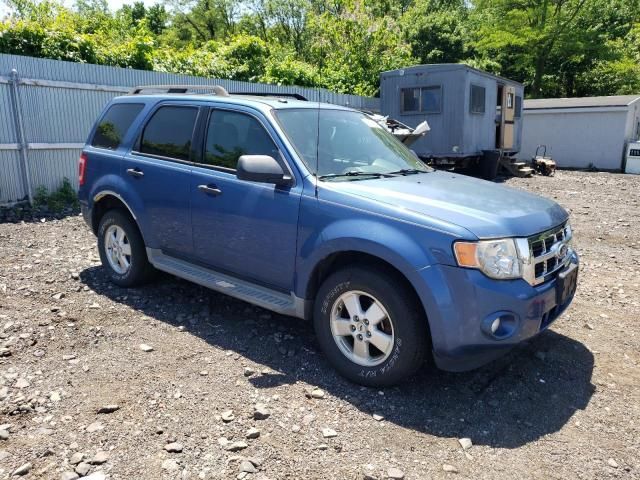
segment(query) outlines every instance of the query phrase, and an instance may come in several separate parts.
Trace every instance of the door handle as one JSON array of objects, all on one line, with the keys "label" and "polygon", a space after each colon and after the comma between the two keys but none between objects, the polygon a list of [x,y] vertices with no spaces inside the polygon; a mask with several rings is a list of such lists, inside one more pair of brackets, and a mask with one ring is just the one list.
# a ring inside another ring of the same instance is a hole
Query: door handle
[{"label": "door handle", "polygon": [[144,176],[144,172],[137,168],[130,168],[125,171],[128,173],[128,174],[134,177],[142,177]]},{"label": "door handle", "polygon": [[206,185],[202,184],[204,185],[198,185],[198,189],[203,192],[210,195],[217,196],[222,194],[222,191],[214,185]]}]

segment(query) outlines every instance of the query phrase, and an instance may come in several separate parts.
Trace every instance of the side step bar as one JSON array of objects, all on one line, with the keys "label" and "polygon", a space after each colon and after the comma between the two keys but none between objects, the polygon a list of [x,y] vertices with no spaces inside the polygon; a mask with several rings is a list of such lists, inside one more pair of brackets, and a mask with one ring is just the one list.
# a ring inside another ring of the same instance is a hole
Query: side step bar
[{"label": "side step bar", "polygon": [[292,293],[288,295],[259,285],[224,274],[166,255],[161,250],[148,248],[146,252],[149,260],[157,269],[247,302],[281,314],[300,318],[304,318],[304,300],[297,297]]}]

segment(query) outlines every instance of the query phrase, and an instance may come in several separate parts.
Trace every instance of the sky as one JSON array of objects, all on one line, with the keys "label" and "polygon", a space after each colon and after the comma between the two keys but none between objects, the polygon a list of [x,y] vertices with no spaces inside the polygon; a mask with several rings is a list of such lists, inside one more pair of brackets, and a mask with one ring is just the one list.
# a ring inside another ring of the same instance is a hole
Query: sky
[{"label": "sky", "polygon": [[[109,7],[112,11],[115,11],[122,7],[122,5],[127,4],[132,4],[137,0],[107,0]],[[0,19],[9,12],[8,8],[3,0],[0,0]],[[141,0],[147,7],[158,3],[163,3],[162,0]],[[62,0],[62,3],[67,6],[72,6],[75,0]]]}]

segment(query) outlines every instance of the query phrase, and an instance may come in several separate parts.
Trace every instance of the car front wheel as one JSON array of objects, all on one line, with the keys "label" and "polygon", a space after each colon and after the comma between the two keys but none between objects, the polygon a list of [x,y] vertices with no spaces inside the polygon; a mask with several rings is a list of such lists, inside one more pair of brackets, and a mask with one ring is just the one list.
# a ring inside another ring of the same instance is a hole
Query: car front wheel
[{"label": "car front wheel", "polygon": [[344,376],[350,380],[366,386],[385,386],[398,383],[412,374],[423,364],[425,353],[428,349],[427,321],[416,299],[394,275],[377,269],[360,267],[348,267],[329,276],[319,289],[315,304],[314,323],[317,338],[332,365]]}]

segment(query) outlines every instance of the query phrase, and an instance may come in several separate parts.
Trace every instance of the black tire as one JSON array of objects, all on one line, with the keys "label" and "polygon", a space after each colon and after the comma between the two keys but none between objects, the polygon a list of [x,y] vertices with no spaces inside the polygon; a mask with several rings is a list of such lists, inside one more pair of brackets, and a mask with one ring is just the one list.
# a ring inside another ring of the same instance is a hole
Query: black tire
[{"label": "black tire", "polygon": [[[314,306],[314,326],[318,341],[329,361],[339,373],[353,382],[370,387],[380,387],[394,385],[414,374],[424,363],[425,355],[430,349],[427,320],[416,298],[403,284],[404,282],[392,273],[376,268],[353,266],[335,272],[324,281],[317,294]],[[331,329],[331,313],[335,303],[342,295],[350,291],[359,291],[372,296],[382,304],[392,322],[394,337],[391,353],[382,363],[371,367],[358,364],[345,355],[334,338]]]},{"label": "black tire", "polygon": [[[149,262],[146,253],[145,245],[143,239],[137,226],[133,219],[126,213],[120,210],[109,210],[102,217],[100,221],[97,235],[98,241],[98,248],[101,261],[106,272],[112,282],[122,287],[134,287],[148,282],[152,277],[155,271]],[[130,266],[126,272],[122,274],[113,269],[107,258],[105,242],[105,235],[110,226],[117,226],[123,229],[127,238],[131,249],[130,262]]]}]

